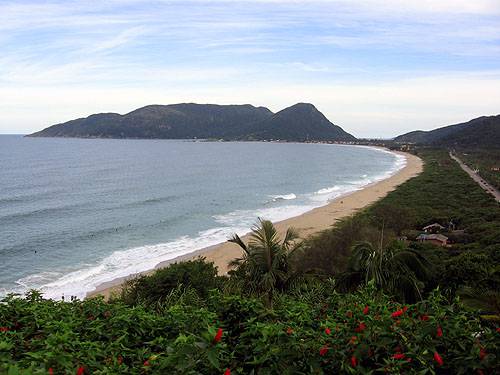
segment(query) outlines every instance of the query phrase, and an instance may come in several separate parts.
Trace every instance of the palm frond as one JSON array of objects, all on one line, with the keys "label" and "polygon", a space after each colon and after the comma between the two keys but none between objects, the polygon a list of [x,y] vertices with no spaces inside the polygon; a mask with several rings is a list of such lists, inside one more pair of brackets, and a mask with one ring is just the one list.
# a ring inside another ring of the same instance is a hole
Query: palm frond
[{"label": "palm frond", "polygon": [[248,254],[248,250],[247,246],[237,234],[233,234],[228,240],[228,242],[234,243],[238,245]]}]

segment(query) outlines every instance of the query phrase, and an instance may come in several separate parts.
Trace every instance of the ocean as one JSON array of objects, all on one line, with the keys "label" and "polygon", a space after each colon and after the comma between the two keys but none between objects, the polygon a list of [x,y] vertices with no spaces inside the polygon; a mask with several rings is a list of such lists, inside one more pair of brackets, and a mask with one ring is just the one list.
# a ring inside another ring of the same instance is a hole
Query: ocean
[{"label": "ocean", "polygon": [[170,140],[137,140],[30,138],[14,135],[1,135],[0,140],[0,296],[10,293],[22,293],[33,288],[41,290],[46,297],[57,299],[72,295],[82,298],[98,285],[116,278],[151,269],[158,263],[225,241],[232,233],[245,234],[259,217],[277,221],[299,215],[344,194],[357,190],[368,184],[388,177],[404,166],[404,157],[380,149],[346,145],[246,142],[213,142]]}]

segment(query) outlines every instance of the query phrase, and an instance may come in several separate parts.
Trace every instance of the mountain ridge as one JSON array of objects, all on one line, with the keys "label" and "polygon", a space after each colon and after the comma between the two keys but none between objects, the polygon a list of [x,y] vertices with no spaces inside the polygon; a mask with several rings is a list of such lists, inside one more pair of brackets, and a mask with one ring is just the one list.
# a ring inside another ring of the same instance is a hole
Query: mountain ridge
[{"label": "mountain ridge", "polygon": [[493,115],[491,116],[482,116],[466,122],[441,127],[433,130],[427,131],[418,130],[403,134],[394,138],[395,143],[411,143],[427,145],[451,147],[455,146],[462,147],[500,147],[500,115]]},{"label": "mountain ridge", "polygon": [[193,139],[256,140],[317,141],[354,141],[356,138],[328,120],[314,105],[307,103],[299,103],[275,113],[264,107],[256,107],[250,104],[234,105],[201,104],[191,103],[179,103],[177,104],[161,105],[155,104],[142,107],[122,115],[117,113],[99,113],[50,126],[40,131],[27,135],[31,137],[63,137],[96,138]]}]

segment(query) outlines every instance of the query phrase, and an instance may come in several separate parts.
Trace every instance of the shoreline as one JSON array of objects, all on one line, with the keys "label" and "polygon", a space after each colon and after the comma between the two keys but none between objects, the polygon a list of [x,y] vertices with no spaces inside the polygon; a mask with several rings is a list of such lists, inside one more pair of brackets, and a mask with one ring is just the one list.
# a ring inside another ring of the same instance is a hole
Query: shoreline
[{"label": "shoreline", "polygon": [[[299,233],[300,237],[304,238],[327,229],[334,225],[336,221],[350,215],[382,198],[407,180],[419,174],[423,168],[423,161],[415,155],[396,151],[390,151],[396,154],[405,156],[406,165],[391,176],[383,180],[369,184],[360,189],[336,198],[323,206],[315,208],[300,215],[280,221],[274,223],[281,237],[288,227],[294,227]],[[138,274],[134,274],[112,280],[98,285],[94,290],[87,293],[86,298],[98,296],[103,296],[107,299],[113,294],[118,292],[125,281],[140,275],[149,274],[172,263],[194,259],[198,257],[205,257],[207,261],[212,262],[217,266],[220,274],[226,274],[228,270],[228,263],[242,254],[238,246],[227,242],[223,242],[212,246],[197,250],[157,264],[154,268]],[[245,234],[242,239],[247,240],[249,234]],[[389,151],[381,147],[377,147],[385,151]]]}]

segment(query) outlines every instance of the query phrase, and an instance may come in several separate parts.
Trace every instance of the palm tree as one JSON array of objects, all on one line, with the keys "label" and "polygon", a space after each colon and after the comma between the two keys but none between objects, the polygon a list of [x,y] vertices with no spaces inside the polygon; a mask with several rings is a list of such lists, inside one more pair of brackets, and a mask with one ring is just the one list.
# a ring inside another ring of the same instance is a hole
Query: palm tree
[{"label": "palm tree", "polygon": [[266,303],[269,308],[272,308],[273,296],[277,290],[287,290],[297,278],[297,274],[291,271],[291,255],[300,248],[301,244],[294,241],[298,238],[298,234],[293,228],[289,228],[286,232],[284,239],[280,240],[278,233],[271,221],[259,219],[257,224],[253,227],[248,244],[245,244],[237,234],[234,234],[228,241],[239,245],[244,251],[243,256],[230,262],[230,266],[237,267],[237,273],[243,276],[245,287],[252,292],[266,295]]},{"label": "palm tree", "polygon": [[369,242],[362,242],[355,245],[352,250],[352,254],[348,266],[348,275],[345,279],[358,280],[362,283],[366,283],[373,281],[376,286],[387,293],[397,296],[406,301],[413,301],[418,298],[422,299],[421,292],[422,286],[422,282],[430,277],[432,266],[424,256],[416,251],[399,246],[400,242],[393,243],[392,246],[384,248],[381,241],[379,245],[375,246]]}]

